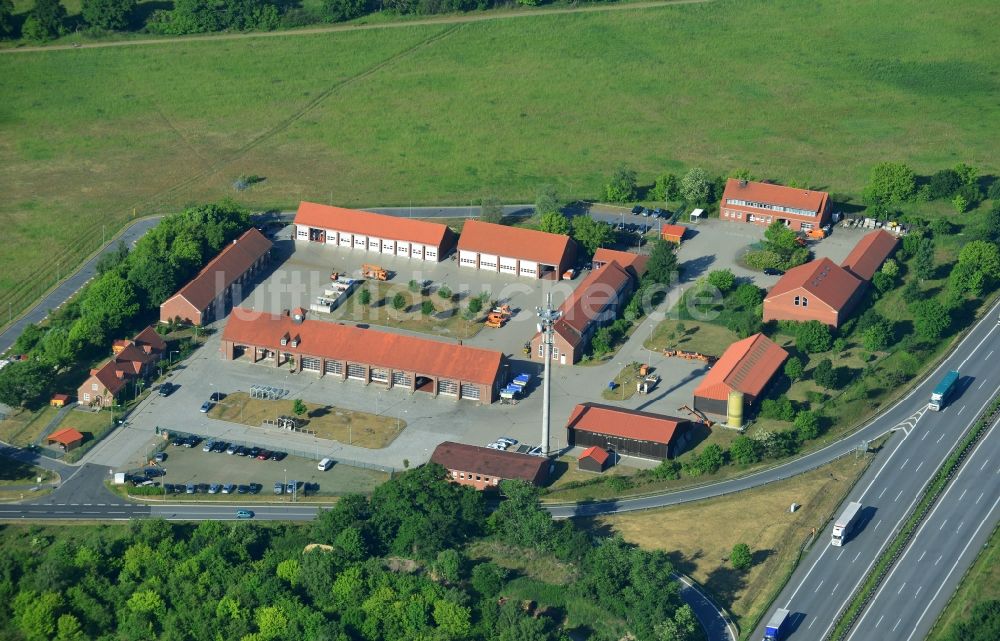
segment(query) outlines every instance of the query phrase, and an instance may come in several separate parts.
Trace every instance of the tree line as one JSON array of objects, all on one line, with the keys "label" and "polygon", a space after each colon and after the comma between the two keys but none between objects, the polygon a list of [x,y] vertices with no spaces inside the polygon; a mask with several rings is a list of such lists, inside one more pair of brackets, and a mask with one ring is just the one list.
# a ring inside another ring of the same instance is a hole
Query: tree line
[{"label": "tree line", "polygon": [[[570,626],[602,624],[587,637],[593,640],[631,638],[641,641],[691,641],[701,632],[690,608],[682,604],[670,561],[664,552],[645,552],[615,537],[593,537],[568,521],[556,523],[538,505],[536,490],[520,482],[504,482],[507,499],[488,517],[483,493],[445,481],[445,468],[431,464],[407,471],[376,489],[372,496],[348,495],[310,525],[207,521],[194,526],[155,519],[132,521],[129,525],[57,529],[25,528],[6,533],[0,556],[0,637],[3,641],[96,640],[101,641],[227,639],[242,641],[452,641],[567,641]],[[496,562],[468,557],[468,545],[483,540],[503,546],[509,554],[541,550],[564,564],[573,580],[563,583],[528,582]],[[574,599],[587,606],[569,616]]]},{"label": "tree line", "polygon": [[166,217],[138,241],[131,250],[121,242],[115,251],[104,254],[97,263],[97,277],[72,300],[51,316],[45,325],[28,325],[14,344],[12,351],[27,357],[0,369],[0,401],[12,406],[35,408],[48,400],[59,373],[108,353],[112,338],[129,336],[157,317],[159,306],[189,280],[226,245],[250,226],[250,211],[229,201],[190,208]]}]

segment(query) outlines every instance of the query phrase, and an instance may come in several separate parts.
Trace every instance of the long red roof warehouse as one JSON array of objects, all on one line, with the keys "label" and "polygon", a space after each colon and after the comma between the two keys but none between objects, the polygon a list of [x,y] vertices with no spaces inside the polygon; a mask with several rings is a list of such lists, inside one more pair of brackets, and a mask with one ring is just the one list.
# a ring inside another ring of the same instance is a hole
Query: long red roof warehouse
[{"label": "long red roof warehouse", "polygon": [[550,265],[561,265],[563,258],[570,250],[572,241],[568,236],[527,229],[489,223],[469,219],[464,225],[458,243],[458,250],[468,251],[529,260]]},{"label": "long red roof warehouse", "polygon": [[787,207],[815,212],[820,212],[826,207],[829,196],[826,192],[802,189],[762,182],[747,181],[731,178],[727,180],[723,200],[731,198],[747,201],[781,205]]},{"label": "long red roof warehouse", "polygon": [[728,400],[729,392],[738,391],[754,397],[758,396],[787,358],[789,353],[762,334],[758,333],[731,345],[714,365],[694,392],[694,396],[719,400]]},{"label": "long red roof warehouse", "polygon": [[594,403],[582,403],[575,407],[566,425],[566,429],[574,429],[631,439],[668,444],[673,440],[679,427],[689,421],[683,419],[645,412],[625,409]]},{"label": "long red roof warehouse", "polygon": [[836,264],[828,258],[824,257],[804,264],[788,270],[767,293],[766,299],[771,299],[800,287],[834,310],[841,310],[848,302],[863,283],[850,272]]},{"label": "long red roof warehouse", "polygon": [[[422,373],[445,378],[489,385],[493,385],[504,355],[495,351],[380,331],[315,320],[304,320],[298,323],[289,316],[257,312],[243,308],[235,308],[231,314],[224,330],[222,340],[241,345],[264,347],[277,351],[292,352],[331,359],[362,363],[394,370]],[[297,337],[297,346],[281,345],[281,339],[286,336],[289,341]]]},{"label": "long red roof warehouse", "polygon": [[859,278],[869,281],[895,249],[899,241],[896,237],[883,229],[879,229],[864,236],[855,246],[846,259],[840,265]]},{"label": "long red roof warehouse", "polygon": [[301,201],[293,224],[348,232],[392,240],[409,241],[439,247],[450,236],[454,234],[448,226],[442,224],[326,205]]}]

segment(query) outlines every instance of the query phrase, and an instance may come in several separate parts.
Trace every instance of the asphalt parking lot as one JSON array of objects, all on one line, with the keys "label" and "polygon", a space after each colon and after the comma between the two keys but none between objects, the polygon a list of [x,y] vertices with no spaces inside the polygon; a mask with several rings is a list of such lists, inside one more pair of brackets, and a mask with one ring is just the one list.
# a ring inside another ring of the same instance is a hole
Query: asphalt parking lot
[{"label": "asphalt parking lot", "polygon": [[325,472],[318,471],[316,460],[289,455],[281,461],[261,461],[224,453],[202,452],[202,446],[208,441],[203,441],[193,448],[169,445],[163,450],[168,457],[160,466],[167,474],[157,479],[160,483],[185,484],[244,484],[257,483],[263,486],[260,492],[261,496],[273,496],[273,487],[276,482],[298,481],[300,493],[304,483],[311,484],[309,494],[336,495],[354,492],[368,492],[388,477],[384,473],[340,464]]}]

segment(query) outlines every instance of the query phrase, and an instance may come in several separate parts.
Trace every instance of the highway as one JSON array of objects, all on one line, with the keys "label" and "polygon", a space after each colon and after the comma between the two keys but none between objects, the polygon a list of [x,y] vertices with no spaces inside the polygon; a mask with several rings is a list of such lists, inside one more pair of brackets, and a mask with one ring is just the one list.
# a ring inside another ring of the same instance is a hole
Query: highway
[{"label": "highway", "polygon": [[1000,501],[1000,435],[997,420],[971,452],[929,515],[925,519],[859,619],[848,636],[846,641],[880,641],[890,636],[901,641],[919,641],[925,637],[966,571],[990,537],[1000,517],[997,506]]},{"label": "highway", "polygon": [[[850,500],[863,504],[862,518],[854,533],[841,548],[829,544],[833,523],[829,524],[798,568],[761,624],[779,607],[790,610],[792,618],[786,639],[823,639],[873,564],[918,500],[926,484],[956,444],[1000,391],[1000,380],[993,356],[1000,355],[1000,328],[995,307],[974,328],[939,369],[875,422],[885,431],[894,427],[898,430],[838,510],[838,514]],[[941,412],[926,410],[926,404],[932,390],[945,371],[956,368],[962,374],[961,389]],[[764,638],[762,626],[750,638]],[[965,519],[970,523],[977,517],[970,513]]]}]

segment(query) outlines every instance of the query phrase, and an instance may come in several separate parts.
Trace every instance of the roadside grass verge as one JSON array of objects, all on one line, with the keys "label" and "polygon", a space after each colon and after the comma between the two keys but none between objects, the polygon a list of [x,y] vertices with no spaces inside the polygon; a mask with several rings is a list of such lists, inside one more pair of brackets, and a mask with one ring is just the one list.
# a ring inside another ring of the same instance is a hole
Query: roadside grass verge
[{"label": "roadside grass verge", "polygon": [[950,628],[956,623],[967,618],[974,606],[984,601],[1000,599],[1000,529],[995,531],[973,565],[969,569],[961,583],[940,615],[926,641],[949,641],[954,638]]},{"label": "roadside grass verge", "polygon": [[59,482],[60,474],[16,460],[3,457],[0,467],[0,490],[12,485],[31,485],[39,483],[38,478],[42,477],[40,483],[48,483]]},{"label": "roadside grass verge", "polygon": [[24,447],[31,445],[48,424],[58,413],[58,409],[46,406],[34,412],[23,409],[20,409],[0,422],[0,440],[19,447]]},{"label": "roadside grass verge", "polygon": [[268,400],[251,398],[246,392],[235,392],[228,395],[208,412],[208,416],[215,419],[261,428],[265,420],[275,421],[279,416],[289,416],[299,419],[302,431],[314,434],[320,438],[372,449],[379,449],[387,446],[406,428],[406,422],[397,418],[309,403],[305,403],[307,411],[300,416],[294,415],[294,399]]},{"label": "roadside grass verge", "polygon": [[[796,563],[802,547],[810,540],[813,527],[819,533],[873,457],[869,455],[861,459],[847,457],[790,479],[739,493],[673,507],[597,518],[588,524],[595,531],[621,534],[625,539],[647,549],[661,549],[669,554],[677,570],[691,577],[733,614],[741,630],[747,631],[768,607]],[[735,571],[727,561],[734,543],[749,543],[754,554],[754,566],[747,572]],[[802,506],[794,513],[788,512],[792,501]]]}]

